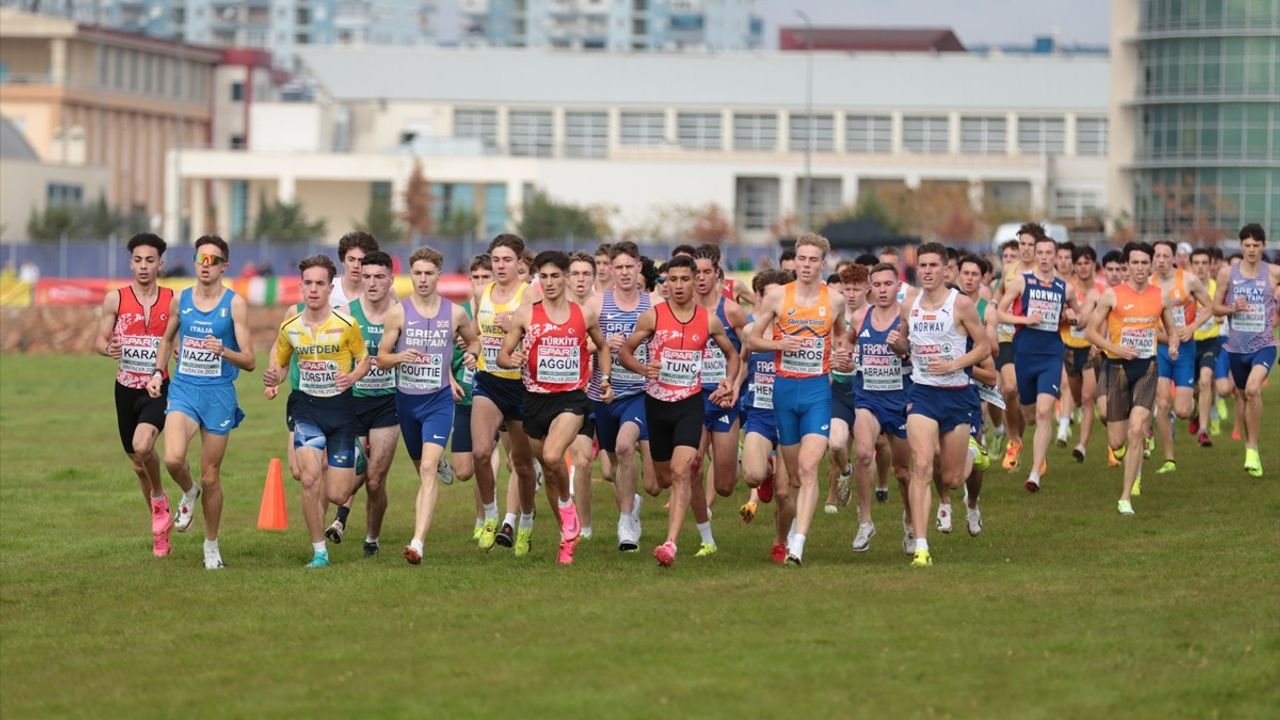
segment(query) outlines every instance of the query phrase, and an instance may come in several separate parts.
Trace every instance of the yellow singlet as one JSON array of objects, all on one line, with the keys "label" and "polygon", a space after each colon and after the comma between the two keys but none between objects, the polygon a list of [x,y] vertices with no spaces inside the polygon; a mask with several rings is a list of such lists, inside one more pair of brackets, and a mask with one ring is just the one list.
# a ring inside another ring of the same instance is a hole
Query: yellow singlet
[{"label": "yellow singlet", "polygon": [[482,354],[478,361],[478,369],[499,378],[517,380],[521,379],[521,368],[503,369],[499,367],[497,361],[499,352],[507,334],[496,322],[496,315],[500,313],[512,313],[520,307],[524,293],[528,285],[522,282],[511,299],[505,303],[497,304],[492,300],[492,292],[496,282],[490,282],[485,288],[482,293],[476,315],[482,343]]},{"label": "yellow singlet", "polygon": [[327,320],[313,331],[305,324],[302,312],[292,316],[281,324],[275,347],[275,361],[285,367],[296,354],[299,373],[298,390],[318,398],[334,397],[341,394],[336,383],[336,372],[349,372],[368,355],[359,324],[351,316],[335,309]]}]

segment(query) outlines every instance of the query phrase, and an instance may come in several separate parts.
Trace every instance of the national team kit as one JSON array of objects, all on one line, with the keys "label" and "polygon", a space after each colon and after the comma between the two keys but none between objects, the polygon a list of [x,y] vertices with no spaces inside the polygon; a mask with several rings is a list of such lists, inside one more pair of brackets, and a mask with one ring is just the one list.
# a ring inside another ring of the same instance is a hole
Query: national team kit
[{"label": "national team kit", "polygon": [[[981,487],[994,458],[1031,493],[1053,490],[1048,448],[1055,438],[1077,463],[1096,463],[1122,479],[1117,514],[1131,518],[1144,478],[1177,472],[1177,448],[1212,447],[1235,417],[1231,438],[1244,444],[1243,472],[1261,478],[1261,392],[1277,359],[1280,266],[1266,261],[1264,229],[1246,224],[1236,255],[1170,242],[1133,242],[1105,254],[1049,239],[1042,227],[1030,222],[1000,248],[1000,264],[930,242],[913,249],[910,275],[894,250],[836,262],[824,237],[803,234],[778,268],[761,271],[749,289],[724,278],[718,248],[681,246],[656,267],[630,242],[602,246],[595,255],[549,251],[533,255],[515,235],[501,235],[471,263],[471,296],[449,299],[436,294],[444,258],[426,247],[410,256],[411,297],[394,297],[389,258],[366,233],[350,233],[338,247],[342,270],[322,255],[302,261],[302,300],[281,323],[263,377],[267,398],[287,390],[281,426],[315,553],[309,569],[329,566],[329,543],[341,543],[353,497],[364,491],[370,507],[364,556],[378,556],[388,468],[401,442],[420,479],[414,533],[403,554],[412,566],[431,560],[428,535],[439,486],[474,476],[477,549],[525,556],[544,547],[533,530],[537,489],[545,489],[562,565],[592,536],[592,468],[613,485],[619,552],[640,549],[642,494],[669,496],[667,534],[652,551],[660,566],[672,566],[687,511],[697,520],[701,563],[716,552],[712,505],[745,478],[752,495],[738,514],[750,523],[763,502],[777,508],[771,560],[799,567],[817,498],[818,464],[830,485],[824,511],[836,515],[858,489],[855,552],[867,551],[876,532],[869,501],[887,502],[890,470],[901,487],[904,552],[916,567],[932,565],[928,531],[951,532],[951,491],[963,491],[969,535],[982,534]],[[105,300],[97,350],[117,362],[115,393],[120,439],[147,499],[155,556],[171,554],[170,531],[186,532],[203,506],[205,568],[224,568],[217,533],[223,503],[219,467],[234,429],[244,421],[234,381],[254,368],[244,300],[220,283],[231,249],[214,235],[196,241],[197,285],[178,292],[157,285],[165,241],[145,233],[129,241],[134,281]],[[1095,424],[1106,434],[1106,457],[1086,456]],[[172,511],[162,486],[164,472],[183,490]],[[185,462],[187,443],[200,434],[199,472]]]}]

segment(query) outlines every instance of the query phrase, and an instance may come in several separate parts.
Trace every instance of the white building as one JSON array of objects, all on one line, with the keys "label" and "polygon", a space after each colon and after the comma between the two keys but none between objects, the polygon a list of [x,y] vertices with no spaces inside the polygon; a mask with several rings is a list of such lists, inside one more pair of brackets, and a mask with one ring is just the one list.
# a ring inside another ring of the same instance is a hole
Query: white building
[{"label": "white building", "polygon": [[[464,206],[482,216],[486,235],[510,227],[524,197],[537,188],[560,200],[612,207],[616,230],[643,226],[659,207],[717,204],[730,212],[744,241],[765,241],[771,225],[785,216],[802,217],[804,158],[810,121],[806,109],[806,54],[792,53],[588,55],[553,51],[307,48],[300,53],[304,70],[319,86],[317,102],[254,105],[248,151],[185,151],[177,171],[207,188],[186,211],[195,230],[209,225],[207,213],[217,212],[217,228],[243,228],[253,209],[231,218],[230,194],[296,199],[336,231],[363,217],[372,201],[400,205],[414,154],[421,157],[435,193],[437,212]],[[976,207],[988,202],[1027,208],[1032,216],[1081,217],[1103,208],[1105,196],[1109,62],[1097,57],[849,54],[819,52],[813,59],[813,218],[855,201],[861,189],[889,184],[965,183]],[[170,214],[165,230],[176,238],[178,215]]]}]

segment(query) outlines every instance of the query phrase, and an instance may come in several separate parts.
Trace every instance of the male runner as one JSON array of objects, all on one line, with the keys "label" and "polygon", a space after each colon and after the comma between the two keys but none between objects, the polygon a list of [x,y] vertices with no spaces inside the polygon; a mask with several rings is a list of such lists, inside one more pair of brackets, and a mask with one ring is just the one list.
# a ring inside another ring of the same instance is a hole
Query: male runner
[{"label": "male runner", "polygon": [[[464,482],[474,476],[474,461],[471,433],[472,402],[475,368],[465,362],[466,348],[455,345],[451,365],[455,382],[462,390],[462,395],[455,404],[449,457],[446,461],[452,475]],[[488,254],[483,253],[473,257],[469,266],[472,298],[493,280],[492,267]],[[476,516],[472,539],[478,541],[483,530],[484,520],[484,507],[477,484],[474,489]],[[461,303],[468,316],[470,325],[474,322],[474,313],[470,299]],[[491,458],[491,468],[495,465]]]},{"label": "male runner", "polygon": [[1158,372],[1155,423],[1158,437],[1166,460],[1157,470],[1157,474],[1167,474],[1176,470],[1171,411],[1181,418],[1191,418],[1195,412],[1194,398],[1196,366],[1198,358],[1194,333],[1212,318],[1212,313],[1202,312],[1197,319],[1197,304],[1208,307],[1213,301],[1207,289],[1196,274],[1175,266],[1176,243],[1168,240],[1154,242],[1153,275],[1151,282],[1159,287],[1174,303],[1172,313],[1181,348],[1178,361],[1169,358],[1165,342],[1157,346],[1157,366]]},{"label": "male runner", "polygon": [[1277,342],[1274,331],[1277,309],[1280,304],[1280,265],[1264,262],[1265,231],[1258,223],[1244,225],[1239,234],[1243,258],[1236,267],[1224,266],[1219,272],[1213,313],[1230,315],[1229,331],[1223,347],[1227,354],[1230,374],[1237,389],[1244,393],[1243,412],[1237,411],[1243,419],[1246,448],[1244,468],[1252,477],[1261,477],[1263,473],[1258,445],[1263,407],[1261,393],[1263,383],[1277,359]]},{"label": "male runner", "polygon": [[612,274],[611,243],[601,243],[596,249],[593,262],[595,271],[593,279],[595,293],[602,293],[611,288],[615,282]]},{"label": "male runner", "polygon": [[1157,372],[1156,365],[1157,330],[1162,323],[1167,334],[1169,357],[1177,361],[1180,341],[1171,312],[1172,302],[1156,285],[1149,283],[1153,248],[1146,243],[1130,242],[1122,250],[1128,269],[1128,279],[1123,283],[1110,288],[1099,298],[1087,329],[1087,339],[1106,353],[1108,443],[1113,455],[1124,463],[1123,486],[1117,509],[1122,516],[1134,516],[1131,497],[1141,469],[1144,448],[1155,401]]},{"label": "male runner", "polygon": [[453,375],[450,362],[458,340],[465,347],[463,363],[472,366],[481,348],[470,318],[463,307],[439,296],[438,285],[444,260],[439,252],[429,247],[420,247],[409,256],[409,265],[414,294],[388,309],[376,359],[379,369],[396,372],[395,399],[399,428],[407,450],[416,467],[420,483],[416,499],[414,534],[402,553],[408,563],[418,565],[422,561],[425,537],[430,528],[438,495],[439,467],[454,421],[454,403],[465,394]]},{"label": "male runner", "polygon": [[[511,461],[519,483],[535,483],[535,476],[530,446],[523,427],[525,391],[519,370],[499,367],[497,360],[515,310],[537,298],[537,292],[521,281],[518,273],[525,247],[522,239],[512,234],[500,234],[489,245],[490,259],[495,280],[474,295],[473,306],[476,310],[474,323],[482,341],[482,353],[475,378],[472,408],[472,438],[477,484],[484,507],[485,521],[478,543],[479,548],[487,552],[494,546],[498,528],[495,477],[491,460],[495,448],[498,428],[504,421],[511,440]],[[533,490],[521,493],[521,514],[514,544],[519,555],[526,555],[533,522]]]},{"label": "male runner", "polygon": [[[727,358],[726,377],[712,397],[717,407],[728,409],[734,392],[727,378],[738,376],[739,354],[729,341],[720,319],[696,302],[694,290],[695,261],[686,257],[673,257],[665,266],[669,298],[640,314],[635,329],[619,350],[619,360],[623,367],[646,378],[645,414],[658,486],[672,489],[666,540],[654,550],[654,556],[661,566],[669,566],[675,561],[679,532],[690,506],[692,468],[698,456],[705,410],[701,376],[704,349],[713,341]],[[636,358],[637,348],[648,339],[648,364]]]},{"label": "male runner", "polygon": [[[1005,243],[1001,249],[1004,260],[1000,290],[1003,295],[1014,279],[1035,268],[1035,249],[1037,240],[1046,236],[1043,226],[1037,223],[1025,223],[1020,227],[1016,237],[1017,242],[1016,253],[1010,262],[1009,243]],[[1019,400],[1017,375],[1013,342],[1017,327],[1001,320],[997,333],[1000,345],[996,363],[1001,376],[1001,388],[1007,407],[1012,409]],[[1026,422],[1024,415],[1010,410],[1006,415],[1006,426],[1008,433],[1008,443],[1002,465],[1005,470],[1012,471],[1020,465],[1019,457],[1023,442],[1022,438]]]},{"label": "male runner", "polygon": [[[593,298],[592,311],[598,317],[601,331],[611,352],[613,403],[603,404],[602,376],[598,367],[594,368],[587,392],[594,403],[596,432],[600,448],[606,455],[614,469],[614,493],[619,512],[617,532],[619,551],[636,552],[641,535],[640,496],[636,491],[637,466],[636,455],[638,449],[645,457],[644,470],[651,471],[652,462],[649,458],[648,434],[644,408],[645,377],[622,366],[617,359],[623,343],[634,331],[639,316],[654,305],[650,294],[638,285],[641,259],[637,246],[628,240],[610,246],[613,286]],[[642,364],[648,364],[647,345],[640,345],[637,350],[637,360]]]},{"label": "male runner", "polygon": [[[1098,388],[1097,365],[1093,360],[1099,353],[1088,341],[1084,328],[1073,325],[1064,325],[1061,332],[1065,348],[1064,364],[1069,390],[1081,411],[1079,441],[1071,453],[1078,462],[1084,461],[1092,431]],[[1086,322],[1097,299],[1107,287],[1097,275],[1097,254],[1091,246],[1079,246],[1072,252],[1074,271],[1068,290],[1074,295],[1081,316]],[[1060,416],[1059,425],[1059,441],[1070,437],[1066,424]]]},{"label": "male runner", "polygon": [[998,312],[999,321],[1016,326],[1013,348],[1017,361],[1015,373],[1024,422],[1035,426],[1032,469],[1024,486],[1032,494],[1040,489],[1041,478],[1047,470],[1047,454],[1053,431],[1054,406],[1061,392],[1064,348],[1059,326],[1064,322],[1076,324],[1079,310],[1074,296],[1067,293],[1066,281],[1055,274],[1056,242],[1040,234],[1034,242],[1035,269],[1015,276],[1003,286]]},{"label": "male runner", "polygon": [[[838,506],[847,506],[851,498],[854,473],[850,455],[855,414],[855,368],[851,366],[848,371],[831,368],[831,397],[832,407],[831,426],[828,442],[830,456],[829,473],[836,478],[834,498],[829,490],[824,512],[835,515]],[[869,268],[849,262],[842,267],[838,278],[841,295],[845,302],[845,324],[836,329],[841,336],[852,337],[853,317],[868,305]],[[869,514],[871,486],[858,485],[859,513],[865,502]]]},{"label": "male runner", "polygon": [[[592,469],[596,429],[594,398],[588,385],[587,394],[593,404],[569,447],[571,467],[568,483],[576,507],[581,529],[581,539],[589,541],[593,535],[592,524]],[[599,310],[595,303],[596,260],[583,251],[569,253],[569,269],[565,291],[570,301],[585,309],[589,306],[596,308],[597,318]],[[590,363],[592,378],[596,373],[595,363]],[[609,244],[603,244],[600,248],[607,249]]]},{"label": "male runner", "polygon": [[356,423],[352,385],[367,374],[370,364],[359,324],[352,317],[331,307],[332,284],[338,270],[325,254],[305,258],[299,265],[305,310],[281,324],[270,364],[263,378],[265,386],[277,386],[287,377],[290,358],[298,355],[299,389],[292,391],[295,454],[301,477],[304,515],[313,547],[313,557],[305,567],[316,570],[330,565],[323,522],[327,503],[341,504],[351,495],[356,483],[355,463]]},{"label": "male runner", "polygon": [[[971,537],[982,533],[982,518],[979,504],[985,473],[990,464],[988,452],[979,442],[983,430],[984,408],[990,414],[1003,412],[1003,398],[998,388],[1000,378],[995,369],[994,359],[987,358],[971,368],[971,383],[978,394],[980,401],[975,409],[970,426],[969,450],[965,460],[969,470],[965,474],[965,498],[967,527]],[[961,292],[973,301],[990,346],[994,346],[995,330],[995,305],[982,297],[983,278],[990,274],[991,268],[986,259],[970,254],[963,254],[958,261],[958,286]],[[935,484],[940,496],[937,525],[939,530],[946,533],[951,532],[953,514],[949,488],[942,482],[940,465],[935,465]]]},{"label": "male runner", "polygon": [[338,256],[343,268],[342,276],[334,281],[330,300],[335,308],[345,308],[362,293],[362,282],[361,266],[364,257],[368,254],[379,250],[378,241],[369,233],[362,231],[353,231],[341,236],[338,246]]},{"label": "male runner", "polygon": [[[1222,324],[1212,311],[1212,304],[1197,309],[1197,313],[1204,313],[1209,318],[1194,334],[1197,359],[1196,368],[1197,378],[1198,416],[1196,424],[1198,428],[1197,441],[1201,447],[1212,447],[1211,436],[1218,435],[1220,422],[1215,405],[1215,376],[1223,341]],[[1213,255],[1210,249],[1201,247],[1194,250],[1190,256],[1191,269],[1205,286],[1211,299],[1216,296],[1217,282],[1212,272]]]},{"label": "male runner", "polygon": [[940,461],[942,483],[954,490],[962,486],[968,473],[966,457],[971,423],[979,408],[977,394],[970,383],[970,368],[990,356],[989,342],[972,300],[942,283],[946,251],[940,243],[924,243],[917,252],[917,277],[921,288],[909,305],[903,305],[900,328],[885,337],[899,354],[911,353],[912,383],[908,392],[907,435],[914,461],[909,487],[910,509],[916,540],[913,567],[932,566],[927,534],[935,460]]},{"label": "male runner", "polygon": [[165,421],[165,466],[170,475],[183,489],[193,486],[186,456],[191,437],[201,431],[200,484],[206,531],[203,552],[205,569],[223,569],[218,537],[223,499],[219,473],[230,433],[245,417],[238,406],[234,382],[240,370],[250,372],[255,368],[246,301],[221,283],[229,258],[228,244],[219,236],[205,235],[197,239],[194,246],[196,285],[172,299],[167,326],[156,352],[157,364],[146,387],[153,399],[161,396],[169,358],[177,352],[177,366],[169,384]]},{"label": "male runner", "polygon": [[[602,401],[607,404],[614,400],[610,384],[610,354],[594,313],[570,300],[566,289],[571,257],[562,251],[543,251],[534,260],[543,297],[531,305],[522,305],[514,314],[497,360],[500,367],[521,369],[523,383],[527,392],[523,425],[534,454],[541,460],[548,499],[558,516],[561,534],[557,563],[571,565],[582,528],[569,486],[569,469],[564,457],[592,409],[585,392],[591,374],[589,341],[595,344],[595,356],[601,372]],[[534,487],[521,476],[521,508],[533,508]],[[590,474],[585,479],[586,492],[590,493]]]},{"label": "male runner", "polygon": [[172,525],[169,503],[164,491],[155,446],[164,418],[168,380],[167,366],[163,374],[160,395],[154,398],[145,390],[153,370],[158,366],[156,351],[169,322],[170,310],[173,304],[173,290],[157,286],[156,281],[164,266],[165,241],[153,233],[134,234],[127,244],[134,281],[104,297],[96,347],[98,353],[116,360],[115,402],[120,440],[137,476],[151,515],[153,555],[163,557],[171,553],[170,530],[186,531],[192,521],[194,500],[199,496],[199,488],[188,479]]},{"label": "male runner", "polygon": [[[797,567],[802,564],[804,547],[818,500],[818,467],[827,450],[831,413],[831,394],[828,377],[833,367],[833,344],[835,348],[835,368],[850,369],[852,360],[843,336],[832,330],[844,326],[845,301],[841,295],[829,292],[820,275],[829,247],[828,239],[814,234],[805,234],[796,239],[796,280],[782,288],[777,288],[763,299],[753,325],[752,345],[754,349],[775,351],[777,379],[775,384],[774,403],[779,442],[789,475],[799,481],[796,503],[796,531],[789,542],[786,564]],[[774,323],[775,339],[765,340],[765,330]]]}]

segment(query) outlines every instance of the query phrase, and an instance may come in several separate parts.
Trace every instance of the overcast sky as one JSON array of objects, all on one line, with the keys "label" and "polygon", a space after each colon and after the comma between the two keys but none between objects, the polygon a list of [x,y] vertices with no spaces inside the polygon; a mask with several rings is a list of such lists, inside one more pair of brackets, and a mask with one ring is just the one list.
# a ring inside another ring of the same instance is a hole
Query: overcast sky
[{"label": "overcast sky", "polygon": [[[805,10],[816,25],[904,26],[940,26],[952,28],[966,45],[1001,44],[1030,44],[1034,36],[1056,33],[1063,44],[1081,43],[1106,46],[1109,36],[1110,0],[755,0],[756,12],[766,19],[765,47],[777,48],[777,28],[781,25],[801,24],[794,11]],[[457,0],[439,0],[437,20],[440,39],[447,41],[457,39],[458,32]]]}]

